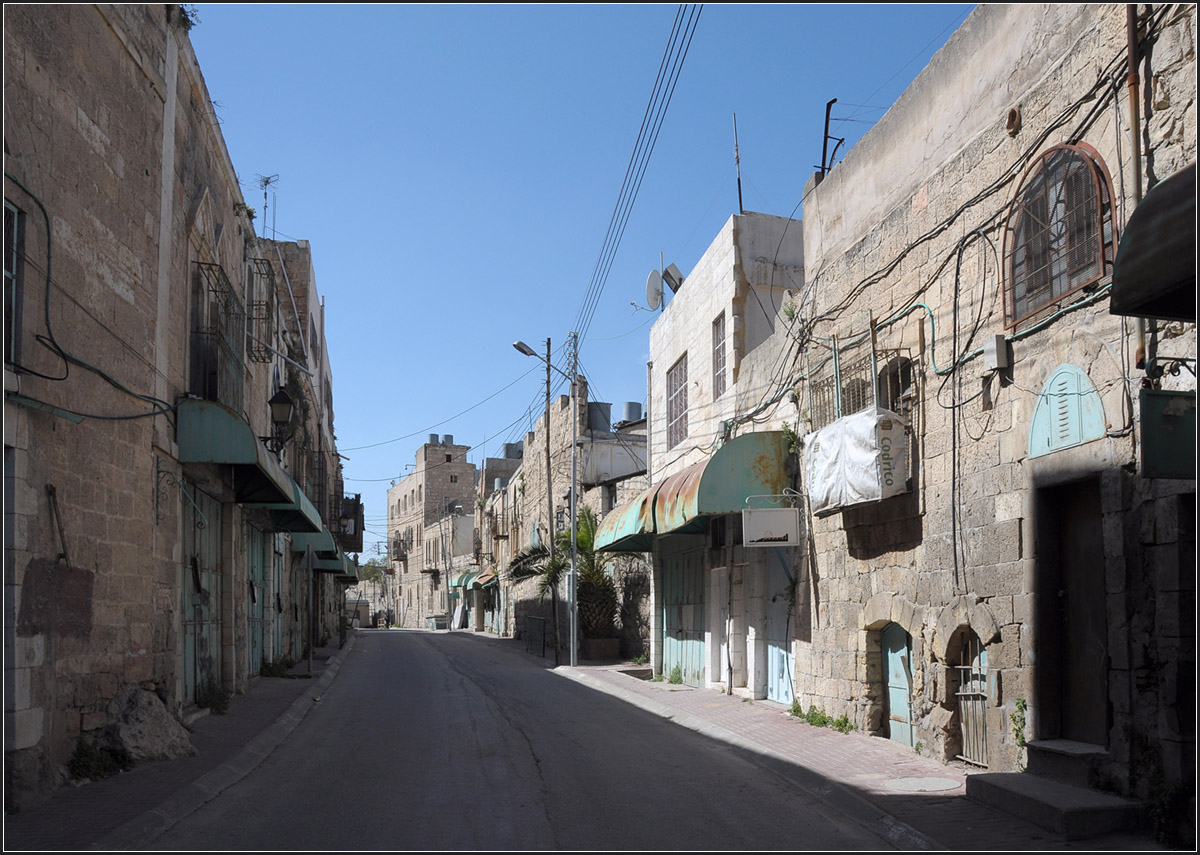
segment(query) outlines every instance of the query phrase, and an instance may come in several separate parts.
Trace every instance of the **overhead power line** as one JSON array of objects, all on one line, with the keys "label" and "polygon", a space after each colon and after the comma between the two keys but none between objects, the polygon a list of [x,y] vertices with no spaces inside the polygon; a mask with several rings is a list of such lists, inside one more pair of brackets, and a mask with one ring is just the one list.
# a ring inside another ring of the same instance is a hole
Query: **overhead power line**
[{"label": "overhead power line", "polygon": [[585,337],[596,309],[651,156],[703,7],[698,4],[680,4],[647,107],[608,228],[575,323],[575,330],[581,339]]}]

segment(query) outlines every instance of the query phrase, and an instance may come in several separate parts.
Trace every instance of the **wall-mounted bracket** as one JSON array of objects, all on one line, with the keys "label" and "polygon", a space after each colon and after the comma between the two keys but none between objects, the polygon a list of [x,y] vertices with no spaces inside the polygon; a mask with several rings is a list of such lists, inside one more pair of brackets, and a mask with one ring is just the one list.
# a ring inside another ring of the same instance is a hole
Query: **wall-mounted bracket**
[{"label": "wall-mounted bracket", "polygon": [[193,507],[197,516],[196,526],[202,529],[207,527],[207,520],[193,499],[188,493],[182,481],[169,470],[161,467],[161,457],[155,455],[156,480],[155,503],[155,521],[157,525],[166,515],[164,507],[168,493],[168,487],[175,487],[179,489],[181,494]]}]

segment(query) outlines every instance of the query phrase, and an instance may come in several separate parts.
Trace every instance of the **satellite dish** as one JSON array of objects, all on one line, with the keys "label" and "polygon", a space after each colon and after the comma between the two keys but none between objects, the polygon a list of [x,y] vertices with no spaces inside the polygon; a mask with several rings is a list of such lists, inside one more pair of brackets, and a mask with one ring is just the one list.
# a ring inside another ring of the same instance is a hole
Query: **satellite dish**
[{"label": "satellite dish", "polygon": [[649,274],[646,285],[646,297],[648,307],[652,310],[658,309],[662,303],[663,289],[661,274],[656,268]]}]

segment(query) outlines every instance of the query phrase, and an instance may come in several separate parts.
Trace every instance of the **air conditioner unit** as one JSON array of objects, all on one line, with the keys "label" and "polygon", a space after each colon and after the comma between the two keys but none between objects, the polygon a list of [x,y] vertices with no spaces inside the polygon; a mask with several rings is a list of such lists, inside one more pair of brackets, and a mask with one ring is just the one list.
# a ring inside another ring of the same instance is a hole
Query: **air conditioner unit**
[{"label": "air conditioner unit", "polygon": [[855,506],[876,502],[907,491],[908,473],[908,447],[905,419],[894,413],[875,406],[840,419],[805,437],[805,476],[811,511],[816,516],[824,516]]}]

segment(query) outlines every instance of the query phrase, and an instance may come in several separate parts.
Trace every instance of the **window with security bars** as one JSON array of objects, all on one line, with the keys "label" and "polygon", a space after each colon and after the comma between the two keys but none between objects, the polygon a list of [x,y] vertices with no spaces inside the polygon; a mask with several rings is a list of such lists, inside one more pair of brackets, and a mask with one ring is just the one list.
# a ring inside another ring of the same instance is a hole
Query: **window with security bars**
[{"label": "window with security bars", "polygon": [[19,351],[20,311],[22,298],[21,275],[23,240],[22,228],[23,214],[5,199],[4,214],[4,324],[5,363],[18,363]]},{"label": "window with security bars", "polygon": [[726,337],[725,314],[723,311],[713,322],[712,327],[713,355],[713,401],[719,399],[726,390]]},{"label": "window with security bars", "polygon": [[254,362],[270,362],[275,357],[273,352],[275,309],[274,310],[275,286],[273,267],[267,259],[250,258],[247,265],[246,305],[247,309],[247,329],[246,354]]},{"label": "window with security bars", "polygon": [[1110,183],[1106,169],[1093,149],[1082,144],[1057,146],[1044,153],[1028,170],[1010,214],[1005,250],[1008,285],[1006,292],[1007,321],[1011,327],[1039,317],[1056,307],[1065,296],[1094,284],[1111,272],[1115,245]]},{"label": "window with security bars", "polygon": [[217,401],[236,411],[241,411],[244,376],[245,312],[241,301],[222,267],[217,264],[197,262],[192,299],[192,341],[190,367],[190,391],[203,399]]},{"label": "window with security bars", "polygon": [[810,383],[810,408],[811,430],[816,431],[841,417],[851,415],[872,406],[876,406],[904,417],[911,425],[916,413],[916,375],[907,351],[900,349],[878,349],[874,353],[840,365],[836,372]]},{"label": "window with security bars", "polygon": [[687,357],[686,353],[667,371],[668,448],[674,447],[687,437]]}]

